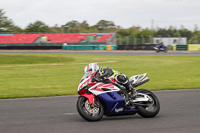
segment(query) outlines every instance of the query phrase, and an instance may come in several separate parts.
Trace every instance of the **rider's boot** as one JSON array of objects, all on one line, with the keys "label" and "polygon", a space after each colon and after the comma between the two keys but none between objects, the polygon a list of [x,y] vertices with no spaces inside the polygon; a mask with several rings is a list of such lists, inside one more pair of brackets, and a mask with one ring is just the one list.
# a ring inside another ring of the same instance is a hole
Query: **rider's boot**
[{"label": "rider's boot", "polygon": [[137,92],[132,86],[131,84],[129,87],[130,96],[129,94],[129,98],[131,99],[135,99],[138,93]]},{"label": "rider's boot", "polygon": [[128,98],[126,104],[127,109],[128,108],[132,106],[132,104],[131,100],[136,98],[136,97],[138,93],[137,92],[133,87],[130,82],[129,82],[124,85],[126,88],[127,93],[128,91]]},{"label": "rider's boot", "polygon": [[132,90],[131,99],[135,99],[137,97],[138,93],[135,89]]},{"label": "rider's boot", "polygon": [[138,94],[136,90],[132,87],[133,88],[129,88],[128,92],[129,90],[128,99],[126,103],[125,108],[128,109],[132,108],[133,102],[132,104],[131,100],[136,98],[137,94]]}]

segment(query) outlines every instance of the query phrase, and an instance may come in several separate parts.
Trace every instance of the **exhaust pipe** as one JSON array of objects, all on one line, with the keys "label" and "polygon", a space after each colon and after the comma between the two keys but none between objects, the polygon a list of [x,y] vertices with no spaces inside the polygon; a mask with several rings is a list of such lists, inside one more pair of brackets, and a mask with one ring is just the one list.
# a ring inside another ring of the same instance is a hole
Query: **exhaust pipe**
[{"label": "exhaust pipe", "polygon": [[134,87],[136,87],[141,85],[149,81],[149,78],[147,77],[145,78],[139,83]]}]

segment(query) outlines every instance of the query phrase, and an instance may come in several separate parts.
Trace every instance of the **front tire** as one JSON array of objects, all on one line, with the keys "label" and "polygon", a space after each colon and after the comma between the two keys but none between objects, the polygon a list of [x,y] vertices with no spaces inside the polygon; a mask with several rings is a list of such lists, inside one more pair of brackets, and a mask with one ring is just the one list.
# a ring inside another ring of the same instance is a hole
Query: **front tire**
[{"label": "front tire", "polygon": [[82,118],[83,118],[88,121],[98,121],[102,119],[104,112],[103,106],[102,105],[98,99],[96,99],[94,103],[95,103],[95,107],[94,105],[89,105],[89,102],[87,98],[85,97],[79,97],[78,101],[77,102],[77,109]]},{"label": "front tire", "polygon": [[[138,112],[139,115],[145,118],[149,118],[154,117],[159,113],[160,109],[160,104],[158,99],[155,94],[154,95],[151,91],[144,89],[141,89],[137,90],[138,93],[142,93],[148,95],[152,100],[152,106],[137,106]],[[149,110],[147,109],[151,108],[151,110]]]}]

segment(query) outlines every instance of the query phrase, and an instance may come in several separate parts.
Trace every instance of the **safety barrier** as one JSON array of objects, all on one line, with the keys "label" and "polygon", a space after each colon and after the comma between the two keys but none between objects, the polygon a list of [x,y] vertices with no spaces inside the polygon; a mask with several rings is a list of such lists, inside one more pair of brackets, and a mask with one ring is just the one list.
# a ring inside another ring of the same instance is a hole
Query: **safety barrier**
[{"label": "safety barrier", "polygon": [[63,44],[72,45],[104,45],[107,43],[97,42],[82,42],[80,43],[0,43],[0,46],[62,46]]},{"label": "safety barrier", "polygon": [[116,45],[119,47],[116,49],[121,50],[154,50],[154,46],[155,48],[156,44],[141,44],[139,45]]},{"label": "safety barrier", "polygon": [[176,45],[176,50],[180,51],[184,50],[188,50],[188,45]]},{"label": "safety barrier", "polygon": [[117,45],[106,45],[106,50],[117,50]]},{"label": "safety barrier", "polygon": [[200,51],[200,44],[188,44],[188,51]]},{"label": "safety barrier", "polygon": [[173,45],[173,51],[176,51],[176,45]]},{"label": "safety barrier", "polygon": [[186,45],[173,45],[173,50],[182,51],[182,50],[195,51],[200,51],[200,44],[190,44]]},{"label": "safety barrier", "polygon": [[63,45],[62,48],[64,50],[117,50],[117,45]]}]

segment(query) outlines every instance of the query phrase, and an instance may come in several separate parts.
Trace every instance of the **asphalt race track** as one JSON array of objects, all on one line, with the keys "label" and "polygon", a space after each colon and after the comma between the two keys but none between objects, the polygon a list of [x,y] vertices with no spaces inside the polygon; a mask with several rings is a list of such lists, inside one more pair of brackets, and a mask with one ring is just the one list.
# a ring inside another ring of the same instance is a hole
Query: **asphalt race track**
[{"label": "asphalt race track", "polygon": [[200,56],[200,51],[169,51],[166,53],[163,52],[157,53],[154,51],[139,51],[127,50],[129,51],[122,50],[108,51],[104,50],[88,51],[79,51],[61,50],[0,50],[0,53],[32,53],[49,54],[87,54],[104,55],[138,55],[155,56]]},{"label": "asphalt race track", "polygon": [[[161,106],[161,110],[159,114],[154,118],[143,118],[138,115],[133,115],[110,117],[103,117],[102,121],[96,122],[88,122],[82,119],[79,115],[76,109],[76,103],[78,96],[65,96],[53,97],[33,98],[11,99],[0,99],[0,133],[103,133],[125,133],[129,132],[134,133],[200,133],[200,89],[194,89],[190,90],[184,90],[162,91],[157,91],[153,92],[158,96]],[[154,51],[76,51],[54,50],[0,50],[0,53],[31,53],[54,54],[86,54],[109,55],[132,55],[161,56],[200,56],[200,51],[169,51],[166,53],[157,53]]]},{"label": "asphalt race track", "polygon": [[48,97],[40,98],[33,98],[11,99],[0,99],[0,132],[3,133],[103,133],[126,133],[130,132],[135,133],[200,133],[200,89],[193,89],[191,90],[184,90],[162,91],[157,91],[153,92],[158,96],[161,106],[161,110],[158,116],[154,118],[143,118],[138,115],[132,115],[112,117],[103,117],[102,121],[96,122],[88,122],[82,119],[77,112],[76,105],[77,95],[73,96]]}]

